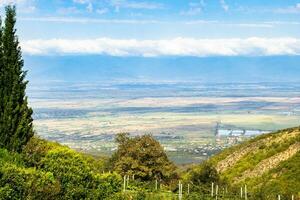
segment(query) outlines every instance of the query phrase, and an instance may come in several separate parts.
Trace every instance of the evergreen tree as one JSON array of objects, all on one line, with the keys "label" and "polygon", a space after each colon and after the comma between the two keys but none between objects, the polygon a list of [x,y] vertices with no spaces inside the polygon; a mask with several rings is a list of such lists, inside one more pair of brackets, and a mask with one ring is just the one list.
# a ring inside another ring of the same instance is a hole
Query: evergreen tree
[{"label": "evergreen tree", "polygon": [[21,53],[21,50],[15,28],[16,20],[16,10],[15,6],[6,6],[6,15],[4,27],[2,28],[0,38],[1,47],[0,51],[0,84],[1,82],[0,89],[1,98],[0,105],[0,146],[12,151],[21,151],[22,148],[33,135],[32,114],[32,109],[28,107],[27,97],[25,92],[28,81],[25,80],[26,72],[22,70],[24,64]]}]

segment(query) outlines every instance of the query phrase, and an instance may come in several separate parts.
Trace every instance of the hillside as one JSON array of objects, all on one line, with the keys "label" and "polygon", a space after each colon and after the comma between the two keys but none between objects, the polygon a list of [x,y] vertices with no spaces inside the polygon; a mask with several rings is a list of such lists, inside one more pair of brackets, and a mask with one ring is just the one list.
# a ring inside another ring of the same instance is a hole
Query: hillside
[{"label": "hillside", "polygon": [[213,164],[220,175],[221,179],[225,181],[238,190],[242,186],[247,185],[248,190],[250,195],[258,197],[262,199],[273,199],[279,194],[287,198],[291,198],[292,195],[299,196],[300,194],[300,127],[283,130],[260,136],[239,145],[230,148],[212,157],[209,162]]},{"label": "hillside", "polygon": [[117,195],[121,190],[122,177],[115,173],[105,173],[104,165],[105,159],[97,158],[79,153],[65,146],[52,142],[33,137],[26,146],[21,153],[16,153],[0,148],[0,200],[5,200],[9,199],[13,200],[22,199],[47,199],[51,200],[58,199],[114,199],[113,195]]},{"label": "hillside", "polygon": [[[130,180],[130,184],[126,193],[122,193],[123,181],[119,173],[103,173],[108,170],[106,165],[107,159],[97,158],[82,154],[56,143],[33,137],[25,147],[21,153],[14,153],[4,149],[0,149],[0,199],[20,199],[24,198],[39,199],[75,199],[79,198],[90,199],[176,199],[178,192],[177,188],[178,178],[174,179],[170,185],[161,185],[158,192],[153,193],[155,182],[151,181]],[[282,199],[291,199],[293,194],[295,199],[299,199],[300,192],[300,128],[298,127],[260,136],[239,145],[229,148],[213,157],[207,162],[216,168],[210,168],[203,164],[194,167],[189,171],[179,173],[184,185],[183,199],[210,199],[210,187],[212,181],[220,185],[220,199],[238,199],[240,188],[246,184],[248,189],[248,199],[274,199],[280,194]],[[203,174],[190,173],[199,169],[205,169]],[[185,178],[188,173],[195,180],[191,182]],[[188,182],[190,186],[190,195],[186,194]],[[224,193],[226,187],[228,194]]]}]

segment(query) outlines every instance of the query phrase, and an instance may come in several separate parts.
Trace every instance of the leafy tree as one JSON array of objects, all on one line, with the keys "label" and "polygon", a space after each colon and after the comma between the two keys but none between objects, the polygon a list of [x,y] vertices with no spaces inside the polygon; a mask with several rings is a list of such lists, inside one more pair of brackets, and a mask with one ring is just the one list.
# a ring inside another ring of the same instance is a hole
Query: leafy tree
[{"label": "leafy tree", "polygon": [[0,36],[0,94],[1,98],[0,103],[0,146],[10,150],[20,152],[24,146],[33,135],[32,116],[32,109],[28,107],[27,97],[25,91],[28,81],[25,80],[26,72],[22,69],[24,64],[21,53],[21,50],[15,28],[16,20],[16,10],[15,6],[6,6],[6,15],[4,28],[1,27]]},{"label": "leafy tree", "polygon": [[210,184],[213,182],[217,183],[218,182],[220,181],[220,178],[217,171],[213,165],[207,162],[204,162],[199,169],[192,170],[190,173],[191,178],[190,181],[194,184],[200,185],[203,184]]},{"label": "leafy tree", "polygon": [[138,136],[131,139],[128,134],[122,133],[124,134],[118,134],[116,138],[116,142],[118,143],[118,149],[113,155],[111,159],[112,168],[116,171],[122,175],[136,176],[134,177],[143,181],[160,180],[167,182],[177,177],[175,165],[171,162],[169,160],[163,148],[158,141],[154,139],[151,135]]}]

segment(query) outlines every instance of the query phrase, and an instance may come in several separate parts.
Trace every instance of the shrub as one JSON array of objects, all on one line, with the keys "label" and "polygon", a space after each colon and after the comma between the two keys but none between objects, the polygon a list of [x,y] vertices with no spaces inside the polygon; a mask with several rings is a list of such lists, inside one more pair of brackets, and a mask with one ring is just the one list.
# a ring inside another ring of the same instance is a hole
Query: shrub
[{"label": "shrub", "polygon": [[88,192],[88,188],[90,188],[90,184],[92,183],[93,179],[91,171],[87,163],[84,159],[83,156],[70,149],[66,148],[60,148],[49,151],[47,154],[41,161],[41,166],[43,170],[48,171],[53,173],[56,179],[60,181],[62,189],[60,195],[68,199],[77,199],[86,198]]},{"label": "shrub", "polygon": [[20,154],[12,152],[7,151],[9,150],[4,149],[0,149],[0,166],[2,166],[6,163],[9,163],[14,164],[19,166],[23,166],[24,164],[24,162],[22,156]]},{"label": "shrub", "polygon": [[219,183],[220,179],[219,175],[217,171],[211,163],[205,162],[200,167],[195,169],[190,172],[190,180],[192,183],[197,185],[210,184],[213,182],[217,183],[218,181]]},{"label": "shrub", "polygon": [[24,148],[22,154],[23,152],[24,159],[27,166],[32,167],[40,167],[42,158],[44,158],[50,150],[59,148],[63,148],[63,146],[57,143],[48,141],[40,138],[38,137],[32,137],[25,147]]},{"label": "shrub", "polygon": [[122,180],[121,176],[115,173],[106,173],[104,174],[96,174],[93,176],[94,180],[93,184],[93,188],[91,191],[89,195],[89,199],[103,199],[111,197],[112,195],[121,191],[122,185]]},{"label": "shrub", "polygon": [[60,192],[60,188],[59,184],[55,179],[52,173],[46,172],[37,171],[36,169],[19,167],[9,164],[5,164],[7,165],[2,166],[0,170],[0,197],[4,199],[55,199]]}]

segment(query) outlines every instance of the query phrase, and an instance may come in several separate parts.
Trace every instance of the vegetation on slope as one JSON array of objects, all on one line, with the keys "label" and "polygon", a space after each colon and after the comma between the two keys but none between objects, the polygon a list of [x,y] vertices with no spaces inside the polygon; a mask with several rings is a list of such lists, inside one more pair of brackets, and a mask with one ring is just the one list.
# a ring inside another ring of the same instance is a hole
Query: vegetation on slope
[{"label": "vegetation on slope", "polygon": [[98,161],[91,157],[77,152],[59,144],[42,140],[38,138],[32,138],[22,153],[13,153],[3,149],[0,150],[0,199],[111,199],[110,197],[121,190],[122,179],[121,176],[115,173],[103,173],[104,161]]},{"label": "vegetation on slope", "polygon": [[139,179],[143,181],[153,181],[157,180],[161,182],[168,183],[173,180],[177,180],[178,178],[175,165],[171,162],[169,160],[163,148],[158,141],[154,139],[151,135],[147,135],[139,136],[132,138],[127,134],[118,134],[116,138],[116,142],[118,143],[118,147],[117,151],[113,154],[110,160],[112,167],[112,169],[122,175],[135,176],[135,179]]},{"label": "vegetation on slope", "polygon": [[[219,173],[221,182],[220,184],[226,185],[238,193],[241,187],[247,186],[249,194],[249,198],[258,199],[274,199],[278,195],[287,198],[295,197],[300,195],[300,159],[300,127],[278,131],[273,133],[263,135],[236,146],[229,148],[215,156],[212,157],[208,162],[216,168]],[[197,169],[202,168],[199,166],[187,173],[190,174]]]}]

